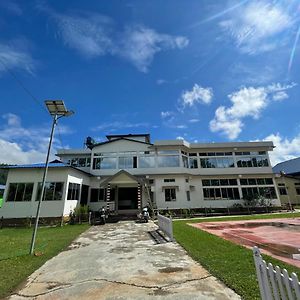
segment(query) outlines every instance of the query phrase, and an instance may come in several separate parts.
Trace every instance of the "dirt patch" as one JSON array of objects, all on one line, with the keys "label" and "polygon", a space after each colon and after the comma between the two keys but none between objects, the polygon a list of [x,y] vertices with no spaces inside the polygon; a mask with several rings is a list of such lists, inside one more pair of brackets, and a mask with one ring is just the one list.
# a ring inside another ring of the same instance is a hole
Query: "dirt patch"
[{"label": "dirt patch", "polygon": [[163,273],[168,273],[181,272],[186,270],[188,270],[181,267],[167,267],[165,268],[159,269],[158,272]]}]

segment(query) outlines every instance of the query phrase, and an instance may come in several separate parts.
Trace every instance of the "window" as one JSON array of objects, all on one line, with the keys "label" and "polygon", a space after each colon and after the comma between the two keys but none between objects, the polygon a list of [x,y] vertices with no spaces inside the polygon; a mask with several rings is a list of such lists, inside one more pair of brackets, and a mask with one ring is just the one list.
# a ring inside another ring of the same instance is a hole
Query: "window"
[{"label": "window", "polygon": [[229,158],[223,157],[225,158],[201,158],[200,160],[200,164],[202,168],[230,168],[234,167],[234,163],[233,158]]},{"label": "window", "polygon": [[93,163],[93,169],[116,169],[117,158],[115,157],[101,157],[99,158],[94,158]]},{"label": "window", "polygon": [[159,156],[157,157],[158,161],[158,167],[178,167],[180,166],[179,159],[179,155],[166,155],[164,156]]},{"label": "window", "polygon": [[300,195],[300,187],[296,187],[296,195]]},{"label": "window", "polygon": [[85,157],[81,157],[79,158],[73,158],[68,161],[69,164],[74,167],[90,167],[90,163],[91,161],[90,157],[86,158]]},{"label": "window", "polygon": [[140,156],[139,159],[139,168],[154,168],[155,166],[155,157],[153,156]]},{"label": "window", "polygon": [[242,188],[243,199],[244,198],[257,198],[258,196],[262,196],[267,198],[268,199],[275,199],[277,198],[275,188],[273,187],[248,187],[246,188]]},{"label": "window", "polygon": [[149,179],[149,184],[152,185],[154,184],[154,179]]},{"label": "window", "polygon": [[93,202],[106,201],[106,189],[104,189],[92,188],[91,191],[90,202]]},{"label": "window", "polygon": [[80,184],[73,183],[69,183],[68,190],[67,200],[79,200],[80,188]]},{"label": "window", "polygon": [[197,157],[189,157],[189,166],[191,169],[198,168],[198,161]]},{"label": "window", "polygon": [[228,187],[224,188],[203,188],[203,192],[204,200],[238,200],[240,199],[240,195],[238,189],[239,188],[235,188]]},{"label": "window", "polygon": [[235,179],[203,179],[202,181],[202,185],[205,186],[233,186],[237,185],[237,180]]},{"label": "window", "polygon": [[237,166],[240,167],[244,168],[245,167],[268,167],[269,165],[267,157],[264,155],[260,156],[252,157],[253,156],[246,157],[248,156],[238,158],[237,162]]},{"label": "window", "polygon": [[183,165],[184,168],[188,168],[189,167],[188,162],[188,157],[184,155],[182,155],[182,159]]},{"label": "window", "polygon": [[126,169],[133,168],[133,157],[127,156],[129,157],[119,157],[119,169]]},{"label": "window", "polygon": [[186,191],[187,202],[188,201],[192,200],[190,198],[190,191]]},{"label": "window", "polygon": [[166,188],[165,191],[165,201],[168,202],[172,201],[176,201],[176,189],[174,188]]},{"label": "window", "polygon": [[[242,185],[273,185],[273,179],[271,178],[242,178],[244,179],[240,179],[241,186]],[[279,183],[278,185],[280,185]]]},{"label": "window", "polygon": [[171,179],[164,179],[164,182],[175,182],[175,179],[173,178]]},{"label": "window", "polygon": [[[43,201],[49,201],[62,200],[63,190],[64,183],[62,182],[47,182],[46,181],[45,186]],[[39,201],[41,194],[42,188],[42,184],[41,181],[38,185],[38,190],[36,198],[36,201]]]},{"label": "window", "polygon": [[280,195],[287,195],[287,189],[284,187],[280,187],[279,190]]},{"label": "window", "polygon": [[8,189],[7,203],[8,202],[14,202],[12,201],[19,202],[26,202],[31,201],[33,189],[33,183],[10,183]]}]

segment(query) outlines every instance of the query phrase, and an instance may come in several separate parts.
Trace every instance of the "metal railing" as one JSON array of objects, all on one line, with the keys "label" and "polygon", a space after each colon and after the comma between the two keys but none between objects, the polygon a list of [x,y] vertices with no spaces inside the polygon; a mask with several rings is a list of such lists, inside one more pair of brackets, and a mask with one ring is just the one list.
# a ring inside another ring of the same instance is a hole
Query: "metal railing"
[{"label": "metal railing", "polygon": [[163,216],[158,213],[157,216],[159,229],[161,230],[169,237],[171,241],[174,241],[173,232],[173,227],[172,220],[171,216],[170,218]]},{"label": "metal railing", "polygon": [[296,300],[300,299],[300,284],[297,275],[293,272],[290,277],[286,269],[281,270],[279,266],[274,267],[271,263],[266,263],[263,259],[261,255],[260,251],[256,245],[253,249],[253,253],[256,270],[260,292],[262,300]]}]

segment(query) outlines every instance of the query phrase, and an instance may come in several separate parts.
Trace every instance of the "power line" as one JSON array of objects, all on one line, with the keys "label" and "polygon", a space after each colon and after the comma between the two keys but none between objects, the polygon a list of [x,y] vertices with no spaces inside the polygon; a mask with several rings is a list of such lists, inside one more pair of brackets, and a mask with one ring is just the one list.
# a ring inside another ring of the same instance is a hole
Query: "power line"
[{"label": "power line", "polygon": [[3,65],[7,72],[11,73],[10,74],[16,81],[23,90],[38,104],[41,108],[47,112],[46,108],[42,105],[38,99],[29,91],[22,82],[16,75],[13,71],[9,69],[2,59],[0,59],[1,64]]}]

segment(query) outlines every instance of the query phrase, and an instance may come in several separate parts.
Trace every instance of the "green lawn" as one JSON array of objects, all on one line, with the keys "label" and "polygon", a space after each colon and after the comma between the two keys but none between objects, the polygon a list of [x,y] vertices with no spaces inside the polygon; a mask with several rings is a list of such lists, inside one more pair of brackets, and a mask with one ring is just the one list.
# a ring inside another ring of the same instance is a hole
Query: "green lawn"
[{"label": "green lawn", "polygon": [[77,236],[88,228],[88,225],[67,225],[63,227],[39,228],[38,231],[35,250],[44,253],[40,256],[28,256],[31,239],[32,229],[22,228],[7,228],[0,230],[0,299],[9,294],[34,271],[51,258],[67,247]]},{"label": "green lawn", "polygon": [[[229,287],[236,291],[244,299],[260,299],[252,253],[253,251],[201,230],[191,227],[186,223],[195,223],[211,221],[241,220],[260,219],[295,217],[300,217],[300,213],[278,214],[231,217],[182,220],[173,222],[174,234],[177,242],[181,244],[187,251],[192,258],[197,261],[211,273],[222,281]],[[290,272],[296,272],[299,277],[300,269],[277,260],[268,256],[264,255],[264,257],[267,261],[279,266],[285,268]]]}]

